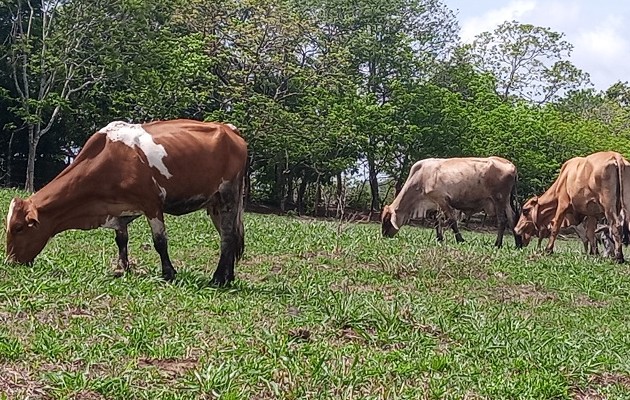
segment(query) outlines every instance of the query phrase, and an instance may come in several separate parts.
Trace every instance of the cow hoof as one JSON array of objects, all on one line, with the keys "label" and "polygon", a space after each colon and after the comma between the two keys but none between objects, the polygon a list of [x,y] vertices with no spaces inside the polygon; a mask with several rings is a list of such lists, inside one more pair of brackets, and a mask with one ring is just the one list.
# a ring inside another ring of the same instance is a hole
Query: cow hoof
[{"label": "cow hoof", "polygon": [[116,278],[119,278],[123,276],[125,272],[125,270],[121,268],[118,268],[112,271],[112,276]]},{"label": "cow hoof", "polygon": [[548,248],[544,250],[544,253],[548,255],[554,254],[553,253],[553,249],[550,249]]},{"label": "cow hoof", "polygon": [[616,263],[619,264],[623,264],[625,261],[626,260],[622,257],[618,258],[616,258]]},{"label": "cow hoof", "polygon": [[220,287],[224,287],[228,286],[233,282],[234,278],[226,277],[222,277],[214,276],[211,282],[213,286]]},{"label": "cow hoof", "polygon": [[168,271],[163,271],[162,273],[162,277],[165,281],[170,282],[171,282],[175,279],[176,273],[175,269]]}]

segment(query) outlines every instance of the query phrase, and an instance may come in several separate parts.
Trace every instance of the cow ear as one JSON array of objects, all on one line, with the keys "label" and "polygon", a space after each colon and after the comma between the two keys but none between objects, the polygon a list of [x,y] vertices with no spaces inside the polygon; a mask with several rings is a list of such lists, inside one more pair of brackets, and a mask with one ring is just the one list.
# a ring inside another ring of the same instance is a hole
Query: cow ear
[{"label": "cow ear", "polygon": [[38,227],[39,225],[39,221],[38,212],[36,208],[31,204],[28,211],[27,211],[25,219],[28,227]]}]

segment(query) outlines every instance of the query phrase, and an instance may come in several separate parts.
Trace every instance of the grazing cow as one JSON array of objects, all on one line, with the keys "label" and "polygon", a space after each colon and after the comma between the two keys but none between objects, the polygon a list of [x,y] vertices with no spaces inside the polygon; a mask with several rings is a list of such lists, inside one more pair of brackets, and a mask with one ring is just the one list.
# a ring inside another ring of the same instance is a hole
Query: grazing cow
[{"label": "grazing cow", "polygon": [[[386,205],[382,213],[382,234],[387,237],[393,237],[410,218],[416,216],[423,217],[426,211],[438,209],[443,212],[455,235],[457,242],[464,242],[457,226],[455,209],[466,212],[485,211],[488,216],[497,216],[498,226],[498,233],[495,245],[501,248],[506,224],[513,228],[516,215],[516,190],[517,174],[516,167],[509,161],[499,157],[487,158],[458,158],[444,159],[432,158],[419,161],[414,164],[403,187],[391,205]],[[436,228],[438,242],[443,240],[441,225],[438,221]],[[521,238],[515,235],[516,246],[521,248]]]},{"label": "grazing cow", "polygon": [[620,263],[624,261],[622,250],[622,238],[626,205],[629,204],[626,198],[630,193],[624,193],[624,187],[630,177],[626,172],[626,167],[630,164],[618,153],[609,151],[595,153],[585,157],[572,158],[563,164],[557,179],[547,191],[539,197],[533,197],[524,204],[521,215],[515,229],[516,233],[523,235],[531,235],[549,227],[550,231],[546,252],[551,253],[557,236],[563,221],[567,217],[574,225],[586,218],[586,234],[591,245],[591,254],[597,253],[595,234],[598,218],[605,217],[610,226],[615,247],[614,251],[616,260]]},{"label": "grazing cow", "polygon": [[90,137],[74,161],[48,184],[27,199],[14,198],[10,205],[7,220],[7,256],[10,261],[31,264],[52,236],[68,229],[94,229],[100,227],[113,228],[116,232],[115,240],[119,251],[117,274],[129,269],[127,250],[128,236],[126,225],[143,214],[151,226],[154,247],[161,257],[162,276],[169,281],[174,279],[176,272],[169,258],[164,220],[164,213],[180,215],[205,208],[221,237],[221,254],[213,279],[214,284],[222,285],[234,281],[234,264],[241,257],[244,248],[243,209],[243,188],[248,145],[238,134],[238,130],[230,124],[210,123],[188,120],[172,120],[138,124],[131,124],[119,121],[111,123]]}]

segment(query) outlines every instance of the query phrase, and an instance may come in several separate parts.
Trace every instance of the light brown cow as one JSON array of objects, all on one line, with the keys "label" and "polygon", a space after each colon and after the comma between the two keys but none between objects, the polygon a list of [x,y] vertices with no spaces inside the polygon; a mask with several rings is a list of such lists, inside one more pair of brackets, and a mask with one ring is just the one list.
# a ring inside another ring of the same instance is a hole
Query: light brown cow
[{"label": "light brown cow", "polygon": [[[386,205],[382,213],[382,235],[392,238],[409,219],[416,216],[424,217],[426,211],[438,209],[443,212],[455,235],[457,242],[464,241],[458,229],[454,210],[471,211],[485,211],[488,216],[497,216],[498,232],[495,245],[501,248],[506,225],[513,228],[516,216],[516,190],[517,174],[516,167],[508,160],[498,157],[487,158],[456,158],[444,159],[432,158],[419,161],[414,164],[402,189],[390,206]],[[440,222],[436,226],[437,240],[443,240]],[[520,236],[515,236],[516,246],[521,247]]]},{"label": "light brown cow", "polygon": [[615,246],[614,253],[618,262],[624,262],[622,250],[622,237],[626,204],[629,204],[626,198],[630,193],[625,193],[624,188],[628,183],[630,175],[626,173],[628,162],[618,153],[609,151],[595,153],[585,157],[572,158],[563,164],[558,177],[549,189],[539,197],[533,197],[525,203],[515,230],[520,235],[530,235],[550,227],[549,241],[545,251],[551,254],[558,234],[565,217],[577,224],[586,217],[586,234],[591,246],[591,252],[596,253],[595,232],[598,218],[605,217],[610,225]]},{"label": "light brown cow", "polygon": [[229,124],[207,123],[190,120],[173,120],[139,124],[130,124],[118,121],[111,123],[90,137],[74,161],[48,184],[27,199],[16,198],[11,201],[7,219],[7,255],[9,260],[21,263],[32,263],[53,235],[69,229],[92,229],[100,227],[113,228],[116,232],[115,240],[119,249],[118,274],[129,268],[127,249],[128,238],[127,225],[142,214],[148,219],[152,232],[154,247],[161,257],[162,275],[166,280],[174,279],[176,272],[169,258],[164,220],[164,213],[180,215],[201,209],[206,209],[221,237],[221,256],[212,280],[216,284],[223,285],[234,280],[234,264],[241,257],[244,248],[243,211],[243,184],[247,155],[247,146],[235,127]]}]

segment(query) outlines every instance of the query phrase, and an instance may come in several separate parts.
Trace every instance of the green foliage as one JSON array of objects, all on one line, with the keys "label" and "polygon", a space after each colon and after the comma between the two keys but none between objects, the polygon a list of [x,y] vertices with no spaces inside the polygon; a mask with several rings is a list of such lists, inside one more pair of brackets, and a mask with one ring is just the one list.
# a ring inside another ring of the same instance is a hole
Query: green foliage
[{"label": "green foliage", "polygon": [[588,75],[577,68],[567,60],[573,46],[563,38],[565,34],[555,32],[549,29],[507,20],[493,31],[480,34],[469,48],[472,63],[480,70],[493,73],[497,79],[497,92],[505,100],[516,97],[543,104],[556,98],[564,91],[579,88],[588,82]]}]

